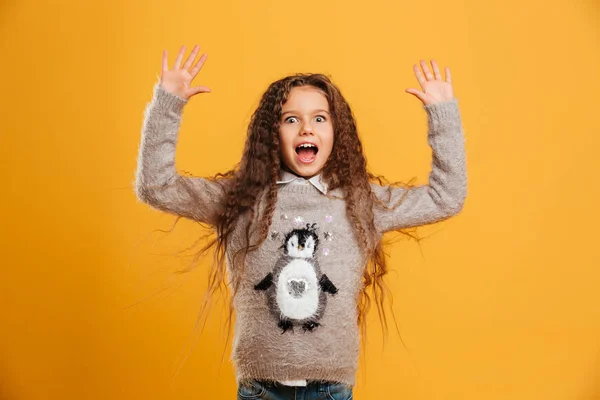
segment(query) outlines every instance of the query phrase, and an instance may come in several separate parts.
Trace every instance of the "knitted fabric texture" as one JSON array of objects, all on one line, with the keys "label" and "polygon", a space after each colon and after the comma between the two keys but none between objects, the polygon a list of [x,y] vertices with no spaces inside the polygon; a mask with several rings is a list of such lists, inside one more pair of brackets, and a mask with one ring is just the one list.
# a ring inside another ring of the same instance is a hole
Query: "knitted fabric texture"
[{"label": "knitted fabric texture", "polygon": [[[249,253],[246,260],[246,271],[234,302],[236,315],[232,355],[237,380],[258,379],[279,381],[300,380],[328,380],[354,385],[358,362],[360,341],[357,320],[357,302],[366,260],[346,214],[342,190],[334,189],[325,195],[312,185],[307,183],[278,185],[277,203],[267,238],[257,250]],[[223,192],[219,185],[204,178],[183,176],[177,173],[175,166],[175,154],[184,107],[187,101],[163,90],[157,82],[145,111],[135,179],[135,188],[138,199],[156,209],[213,225],[223,210]],[[438,222],[459,213],[463,207],[467,188],[464,136],[457,98],[449,101],[423,106],[428,118],[428,141],[433,153],[429,184],[408,188],[397,187],[389,188],[372,183],[372,190],[387,207],[374,206],[375,225],[379,233]],[[228,242],[228,275],[237,273],[232,268],[231,252],[242,246],[246,221],[241,218]]]}]

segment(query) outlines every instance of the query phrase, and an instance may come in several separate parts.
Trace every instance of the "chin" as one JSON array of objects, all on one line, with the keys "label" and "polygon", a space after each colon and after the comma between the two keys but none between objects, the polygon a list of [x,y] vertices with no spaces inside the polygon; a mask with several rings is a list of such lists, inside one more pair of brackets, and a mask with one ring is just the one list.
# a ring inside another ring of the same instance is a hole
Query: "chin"
[{"label": "chin", "polygon": [[322,171],[323,167],[324,166],[312,165],[307,166],[305,165],[296,165],[294,169],[293,170],[296,174],[305,178],[309,178],[320,173]]}]

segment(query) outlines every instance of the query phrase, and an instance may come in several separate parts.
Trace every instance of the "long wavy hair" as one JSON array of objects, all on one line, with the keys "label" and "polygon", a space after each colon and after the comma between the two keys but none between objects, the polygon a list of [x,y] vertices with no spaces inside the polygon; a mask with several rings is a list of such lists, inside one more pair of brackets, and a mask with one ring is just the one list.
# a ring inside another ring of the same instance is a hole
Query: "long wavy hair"
[{"label": "long wavy hair", "polygon": [[[215,234],[196,254],[191,266],[176,273],[187,273],[208,250],[214,250],[213,266],[210,270],[208,287],[196,325],[197,327],[216,291],[230,291],[229,316],[226,322],[229,340],[234,309],[233,302],[244,273],[246,255],[260,246],[267,237],[277,200],[277,184],[281,166],[279,132],[282,109],[293,87],[311,86],[320,90],[328,100],[334,131],[333,149],[321,172],[323,180],[328,184],[328,190],[341,189],[344,196],[347,214],[363,252],[366,263],[362,277],[363,285],[357,302],[358,321],[363,342],[366,338],[366,315],[374,298],[383,330],[387,333],[388,327],[384,304],[387,295],[391,296],[383,280],[388,271],[382,240],[374,224],[374,205],[384,206],[371,190],[371,182],[393,186],[411,187],[413,183],[389,182],[383,177],[371,174],[367,169],[367,163],[352,110],[339,89],[328,77],[322,74],[296,74],[273,82],[263,95],[257,108],[252,115],[247,132],[247,138],[241,161],[230,171],[206,178],[220,184],[224,194],[223,211],[213,226]],[[248,222],[245,226],[245,246],[234,250],[230,267],[233,272],[228,283],[226,261],[228,250],[228,242],[241,216]],[[419,240],[412,230],[399,230],[398,232]],[[256,217],[261,203],[260,218]]]}]

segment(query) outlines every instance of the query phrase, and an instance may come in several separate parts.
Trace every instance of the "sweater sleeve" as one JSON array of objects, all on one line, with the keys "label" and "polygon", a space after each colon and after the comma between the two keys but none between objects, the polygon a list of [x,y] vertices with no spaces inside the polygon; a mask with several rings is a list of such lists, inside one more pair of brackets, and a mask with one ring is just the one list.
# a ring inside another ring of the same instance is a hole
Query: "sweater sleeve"
[{"label": "sweater sleeve", "polygon": [[376,204],[374,211],[376,228],[381,232],[426,225],[447,219],[461,212],[467,193],[467,186],[466,165],[463,127],[458,105],[458,98],[452,100],[423,106],[428,118],[428,142],[432,150],[432,166],[428,184],[409,188],[372,184],[373,191],[382,204]]},{"label": "sweater sleeve", "polygon": [[215,225],[218,216],[222,211],[225,190],[222,183],[199,177],[188,177],[180,175],[176,172],[175,159],[176,147],[182,118],[183,108],[188,101],[162,89],[158,83],[153,87],[153,99],[147,106],[145,110],[134,185],[137,198],[141,201],[156,209],[205,223]]}]

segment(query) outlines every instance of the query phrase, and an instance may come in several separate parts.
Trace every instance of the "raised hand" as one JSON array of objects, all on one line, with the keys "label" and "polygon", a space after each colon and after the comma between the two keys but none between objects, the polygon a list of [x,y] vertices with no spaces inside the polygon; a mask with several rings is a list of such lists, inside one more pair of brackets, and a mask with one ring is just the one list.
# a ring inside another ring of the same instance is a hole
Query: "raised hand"
[{"label": "raised hand", "polygon": [[444,81],[437,64],[434,59],[431,61],[433,68],[433,75],[428,65],[424,60],[420,60],[420,64],[423,69],[425,76],[424,75],[416,64],[413,67],[416,77],[422,89],[422,91],[413,88],[409,88],[405,90],[408,93],[412,94],[422,101],[424,105],[433,104],[440,102],[449,101],[454,99],[451,76],[449,67],[445,67],[446,81]]},{"label": "raised hand", "polygon": [[202,55],[191,70],[189,70],[200,48],[198,45],[195,45],[182,67],[181,62],[185,53],[185,45],[183,45],[178,54],[173,69],[169,70],[168,65],[168,57],[167,50],[163,50],[162,63],[162,69],[159,83],[163,89],[186,100],[199,93],[206,93],[210,92],[210,88],[203,86],[191,87],[192,81],[201,69],[207,57],[206,53]]}]

